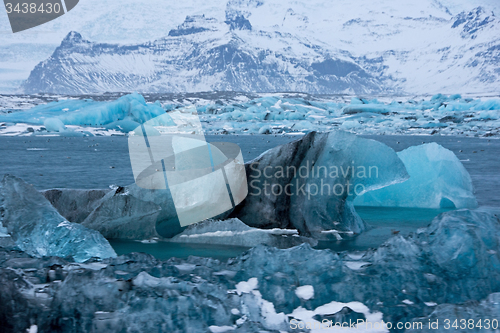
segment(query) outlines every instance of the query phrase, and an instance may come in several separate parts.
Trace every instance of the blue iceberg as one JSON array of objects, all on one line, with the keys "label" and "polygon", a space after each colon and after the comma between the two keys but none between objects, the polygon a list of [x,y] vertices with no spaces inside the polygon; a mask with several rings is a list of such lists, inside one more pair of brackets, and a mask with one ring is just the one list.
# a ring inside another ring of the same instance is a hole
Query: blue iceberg
[{"label": "blue iceberg", "polygon": [[60,215],[45,197],[30,185],[13,176],[6,175],[0,183],[0,222],[12,237],[19,249],[35,257],[53,256],[66,257],[71,257],[78,262],[83,262],[93,257],[106,258],[117,256],[115,252],[107,241],[99,232],[85,228],[81,225],[70,222]]},{"label": "blue iceberg", "polygon": [[234,215],[250,226],[262,228],[284,228],[297,229],[303,236],[328,237],[340,238],[342,234],[359,233],[365,229],[365,225],[354,209],[353,202],[357,195],[397,183],[405,181],[408,177],[404,164],[392,149],[380,142],[362,138],[347,132],[337,131],[325,133],[312,132],[301,139],[268,151],[246,165],[249,193],[244,202],[236,208]]},{"label": "blue iceberg", "polygon": [[398,153],[399,157],[403,162],[410,177],[407,181],[361,195],[355,199],[354,204],[360,206],[403,207],[426,208],[476,208],[477,204],[470,175],[460,161],[453,152],[435,143],[431,143],[418,146],[411,147]]},{"label": "blue iceberg", "polygon": [[[253,98],[243,95],[211,101],[201,97],[188,100],[173,98],[168,101],[149,103],[141,95],[134,93],[109,101],[95,101],[91,99],[78,99],[72,98],[37,106],[29,110],[12,109],[4,113],[0,112],[0,125],[4,124],[6,128],[0,127],[0,135],[38,135],[48,133],[67,136],[72,135],[110,135],[130,132],[145,122],[157,116],[194,103],[207,134],[271,134],[304,133],[315,131],[330,131],[334,129],[342,129],[361,134],[401,134],[452,135],[482,137],[498,136],[500,125],[499,115],[500,99],[481,100],[463,97],[459,95],[436,95],[429,99],[414,100],[406,99],[388,101],[352,97],[349,103],[344,97],[326,97],[295,95],[277,95]],[[173,126],[168,117],[163,117],[164,123],[155,126]],[[53,120],[59,119],[65,128]],[[51,119],[48,123],[44,125],[46,119]]]},{"label": "blue iceberg", "polygon": [[[66,125],[70,125],[86,127],[100,127],[118,130],[124,132],[128,132],[136,128],[141,124],[160,115],[164,115],[165,111],[159,103],[147,103],[142,95],[135,93],[123,96],[114,101],[108,102],[104,102],[94,101],[90,99],[77,100],[73,99],[68,99],[37,106],[29,110],[0,115],[0,121],[12,123],[24,123],[36,125],[44,125],[48,131],[52,132],[67,133]],[[170,126],[175,124],[168,117],[162,117],[165,123],[160,125]]]}]

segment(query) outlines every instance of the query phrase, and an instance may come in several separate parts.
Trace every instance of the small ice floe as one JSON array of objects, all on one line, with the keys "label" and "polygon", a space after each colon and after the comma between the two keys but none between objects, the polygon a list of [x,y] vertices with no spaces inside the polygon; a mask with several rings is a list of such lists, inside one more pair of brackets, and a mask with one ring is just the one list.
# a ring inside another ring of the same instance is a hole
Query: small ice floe
[{"label": "small ice floe", "polygon": [[196,267],[197,266],[193,264],[189,264],[186,263],[178,265],[173,265],[182,273],[187,273],[193,271]]},{"label": "small ice floe", "polygon": [[437,303],[433,302],[424,302],[425,305],[429,307],[433,307],[437,306]]},{"label": "small ice floe", "polygon": [[214,274],[212,275],[227,276],[229,278],[233,278],[236,274],[238,272],[234,271],[227,270],[223,270],[221,271],[212,273]]},{"label": "small ice floe", "polygon": [[355,260],[359,260],[365,256],[366,252],[349,252],[351,253],[347,253],[347,255],[350,259]]},{"label": "small ice floe", "polygon": [[347,261],[343,263],[350,269],[353,270],[359,270],[363,268],[363,266],[369,265],[371,264],[370,262],[358,261]]},{"label": "small ice floe", "polygon": [[159,278],[154,277],[145,272],[140,272],[132,281],[133,285],[139,287],[148,288],[152,288],[157,287],[161,285],[162,280]]},{"label": "small ice floe", "polygon": [[101,263],[97,262],[93,262],[95,263],[73,263],[68,265],[64,267],[64,270],[70,271],[72,270],[84,268],[84,269],[88,269],[96,271],[98,271],[109,266],[106,264]]},{"label": "small ice floe", "polygon": [[314,297],[314,290],[313,286],[309,285],[304,285],[306,286],[301,286],[296,289],[295,292],[296,295],[303,300],[307,300],[306,301]]},{"label": "small ice floe", "polygon": [[408,305],[412,305],[415,303],[407,299],[404,300],[401,302]]},{"label": "small ice floe", "polygon": [[251,278],[247,281],[243,281],[236,284],[236,292],[239,296],[240,295],[243,293],[249,293],[253,290],[257,289],[258,285],[258,279],[256,278]]},{"label": "small ice floe", "polygon": [[29,329],[26,330],[27,333],[36,333],[38,332],[38,328],[37,325],[31,325]]},{"label": "small ice floe", "polygon": [[341,329],[342,332],[375,332],[379,333],[384,332],[389,332],[386,324],[383,320],[383,314],[380,312],[371,312],[367,306],[359,302],[351,302],[347,303],[335,302],[336,301],[320,306],[313,310],[308,310],[302,307],[296,308],[292,313],[287,315],[290,319],[290,327],[292,330],[299,329],[307,329],[312,333],[318,333],[330,331],[337,331],[335,328],[313,318],[317,316],[331,316],[341,311],[346,307],[355,312],[363,314],[365,317],[364,323],[357,324],[351,328],[350,325]]},{"label": "small ice floe", "polygon": [[231,308],[231,313],[234,315],[239,315],[240,313],[240,312],[237,308],[233,308],[232,310]]},{"label": "small ice floe", "polygon": [[157,237],[149,239],[148,239],[137,241],[144,244],[154,244],[158,243],[159,238],[155,238]]},{"label": "small ice floe", "polygon": [[212,325],[214,326],[209,326],[210,331],[213,333],[222,333],[232,331],[237,327],[233,326],[216,326]]},{"label": "small ice floe", "polygon": [[343,234],[351,235],[355,234],[351,231],[341,231],[333,229],[329,230],[324,230],[320,232],[323,234],[333,234],[336,238],[337,240],[341,240],[343,239],[340,234],[342,233]]}]

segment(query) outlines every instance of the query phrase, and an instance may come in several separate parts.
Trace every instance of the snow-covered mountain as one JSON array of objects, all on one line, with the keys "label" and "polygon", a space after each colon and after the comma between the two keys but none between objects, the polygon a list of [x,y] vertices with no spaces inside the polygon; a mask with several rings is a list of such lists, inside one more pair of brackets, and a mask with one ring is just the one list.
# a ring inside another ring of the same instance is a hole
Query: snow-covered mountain
[{"label": "snow-covered mountain", "polygon": [[[150,42],[126,44],[92,42],[73,32],[69,34],[51,56],[37,65],[21,88],[27,93],[44,92],[75,94],[110,91],[177,92],[191,92],[213,90],[226,90],[260,92],[293,91],[330,94],[338,93],[373,94],[401,93],[422,94],[439,92],[452,93],[492,93],[500,91],[500,23],[490,7],[477,7],[458,13],[456,8],[465,9],[467,4],[451,0],[402,0],[397,2],[385,0],[334,1],[316,0],[298,2],[291,0],[230,0],[223,8],[201,5],[176,26],[164,32],[165,37]],[[187,13],[184,7],[179,13]]]}]

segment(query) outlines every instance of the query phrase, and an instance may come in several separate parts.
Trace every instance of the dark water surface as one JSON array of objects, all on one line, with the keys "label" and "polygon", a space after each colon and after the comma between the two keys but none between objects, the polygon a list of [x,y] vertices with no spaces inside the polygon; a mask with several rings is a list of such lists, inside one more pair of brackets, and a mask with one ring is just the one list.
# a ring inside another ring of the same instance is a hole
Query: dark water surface
[{"label": "dark water surface", "polygon": [[[134,183],[128,152],[127,137],[98,137],[76,138],[54,137],[0,137],[0,174],[13,174],[32,184],[38,189],[61,188],[106,188],[111,184],[126,185]],[[424,136],[364,136],[383,142],[397,151],[424,143],[435,142],[453,151],[458,157],[469,172],[473,181],[480,206],[500,207],[500,140],[458,137]],[[405,235],[429,224],[443,210],[392,208],[378,208],[358,207],[357,210],[362,218],[370,225],[371,229],[350,241],[334,242],[320,245],[321,248],[330,248],[337,251],[344,250],[362,250],[379,245],[394,234]],[[234,256],[242,252],[244,248],[168,243],[145,244],[132,241],[111,241],[118,254],[130,252],[148,252],[162,259],[173,257],[186,257],[190,255],[207,256],[223,259]],[[296,136],[252,135],[232,135],[230,136],[207,136],[207,140],[213,142],[219,141],[237,143],[241,148],[245,161],[249,161],[270,148],[299,139]]]}]

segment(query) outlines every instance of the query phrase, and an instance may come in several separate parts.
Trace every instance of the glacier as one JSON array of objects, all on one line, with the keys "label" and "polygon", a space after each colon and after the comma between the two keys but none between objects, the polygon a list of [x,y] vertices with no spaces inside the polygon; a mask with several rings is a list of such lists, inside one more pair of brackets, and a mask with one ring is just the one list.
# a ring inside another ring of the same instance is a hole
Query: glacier
[{"label": "glacier", "polygon": [[159,327],[170,332],[233,330],[237,332],[274,331],[293,332],[292,323],[313,323],[325,319],[338,321],[363,320],[389,323],[421,321],[468,316],[472,318],[498,317],[500,313],[497,305],[500,288],[500,229],[499,210],[485,209],[469,210],[465,209],[441,214],[433,220],[430,226],[406,237],[394,236],[378,248],[356,254],[312,249],[307,243],[286,250],[260,245],[228,261],[195,257],[160,261],[147,254],[133,253],[113,258],[76,263],[70,260],[54,257],[34,258],[22,251],[0,247],[0,327],[5,333],[25,331],[35,325],[39,331],[56,330],[63,332],[83,331],[114,332],[124,330],[152,330]]},{"label": "glacier", "polygon": [[436,143],[431,143],[412,147],[397,153],[398,157],[402,160],[410,177],[407,181],[361,195],[355,199],[354,204],[358,206],[403,207],[446,209],[476,208],[477,204],[471,179],[469,174],[455,154],[449,150],[444,148]]},{"label": "glacier", "polygon": [[[205,134],[301,134],[313,131],[327,131],[339,129],[363,135],[447,135],[481,137],[498,137],[500,125],[500,98],[483,99],[441,94],[414,99],[405,97],[370,99],[351,96],[315,96],[299,94],[275,94],[260,96],[237,93],[229,94],[224,98],[215,93],[206,95],[194,94],[188,98],[181,94],[168,96],[156,95],[147,96],[148,100],[139,94],[132,94],[123,96],[113,95],[91,99],[81,99],[73,97],[45,97],[47,102],[34,97],[16,98],[15,104],[11,97],[0,99],[0,135],[59,135],[63,136],[86,135],[126,135],[139,125],[156,117],[183,107],[196,106]],[[173,125],[168,116],[161,117],[165,123],[154,125],[159,128]],[[33,104],[31,109],[25,108]]]},{"label": "glacier", "polygon": [[5,175],[0,183],[0,223],[5,227],[19,249],[36,257],[50,256],[71,257],[78,262],[82,262],[94,257],[104,258],[115,257],[116,253],[105,238],[97,232],[86,228],[81,225],[69,222],[57,212],[46,198],[35,189],[21,180],[13,176]]}]

